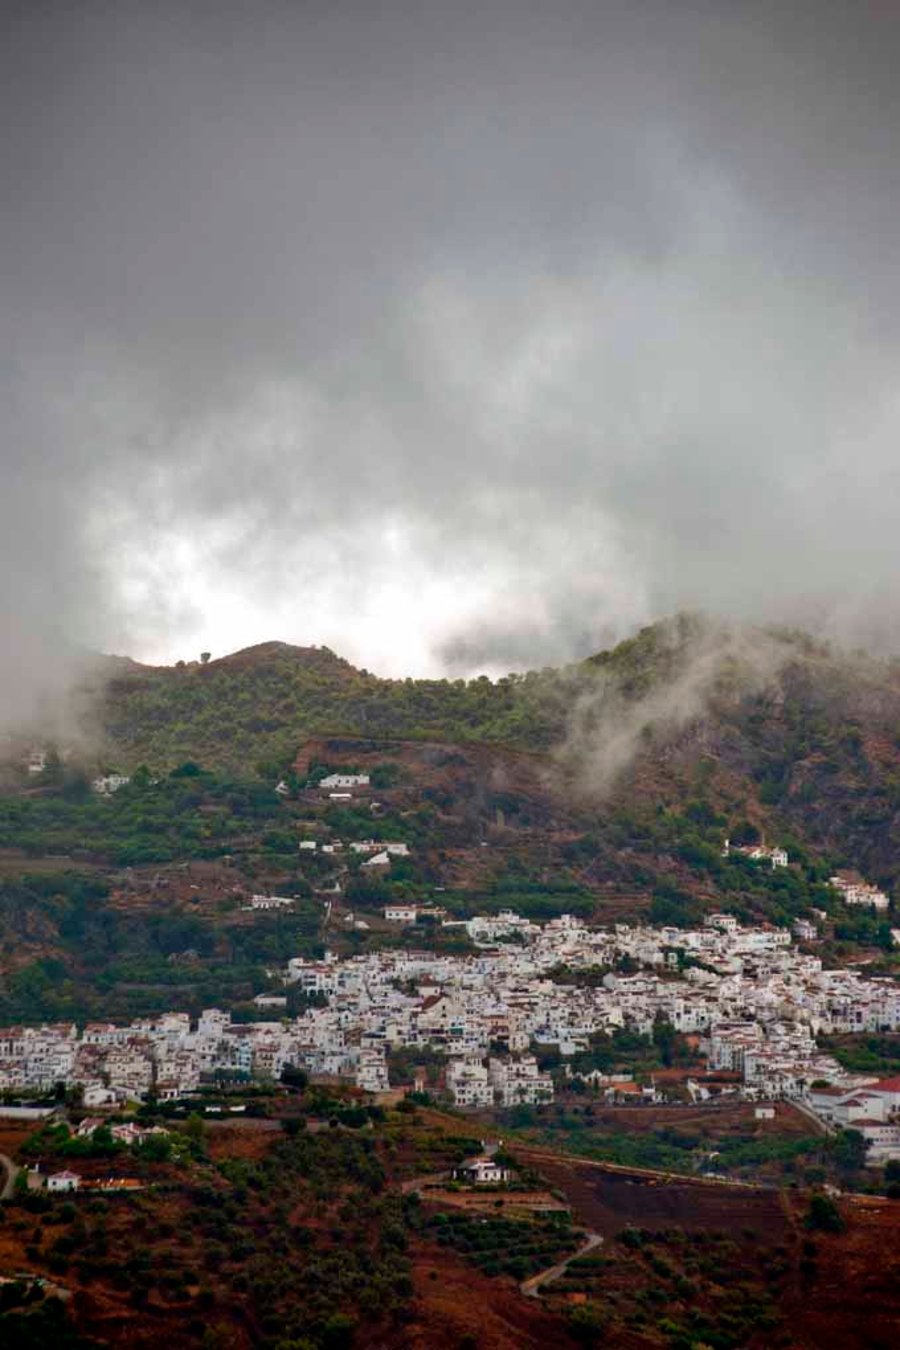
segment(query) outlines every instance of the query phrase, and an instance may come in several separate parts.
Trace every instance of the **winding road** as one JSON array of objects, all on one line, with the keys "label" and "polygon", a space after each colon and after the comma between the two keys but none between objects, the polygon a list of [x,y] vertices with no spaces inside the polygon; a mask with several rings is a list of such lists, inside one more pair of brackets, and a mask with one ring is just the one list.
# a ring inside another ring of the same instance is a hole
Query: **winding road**
[{"label": "winding road", "polygon": [[574,1252],[562,1261],[527,1279],[521,1283],[520,1290],[526,1297],[537,1297],[541,1288],[561,1276],[572,1261],[583,1256],[601,1244],[603,1240],[602,1236],[595,1232],[588,1232],[586,1236],[584,1243]]}]

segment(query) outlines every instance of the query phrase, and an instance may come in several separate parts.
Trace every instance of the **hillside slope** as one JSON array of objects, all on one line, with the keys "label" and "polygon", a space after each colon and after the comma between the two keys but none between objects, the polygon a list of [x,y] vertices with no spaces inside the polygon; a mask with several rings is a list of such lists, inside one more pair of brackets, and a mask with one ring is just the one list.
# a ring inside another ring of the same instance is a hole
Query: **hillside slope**
[{"label": "hillside slope", "polygon": [[106,685],[101,712],[109,761],[128,768],[143,762],[162,770],[190,758],[212,767],[275,769],[291,762],[299,745],[312,735],[439,740],[451,743],[483,742],[546,753],[591,800],[677,803],[699,795],[762,826],[792,831],[816,846],[861,863],[875,875],[893,881],[900,849],[900,675],[897,664],[829,650],[801,634],[723,629],[692,617],[681,616],[644,630],[632,640],[575,666],[511,676],[498,680],[386,680],[354,667],[328,650],[269,643],[199,666],[127,669]]},{"label": "hillside slope", "polygon": [[568,703],[566,689],[579,672],[550,672],[509,677],[500,681],[388,680],[357,669],[327,649],[266,643],[203,665],[132,670],[110,680],[102,693],[102,720],[110,754],[128,766],[144,761],[165,768],[191,757],[213,766],[242,767],[267,758],[289,758],[299,742],[313,734],[341,733],[359,736],[502,742],[524,747],[548,748],[563,730]]}]

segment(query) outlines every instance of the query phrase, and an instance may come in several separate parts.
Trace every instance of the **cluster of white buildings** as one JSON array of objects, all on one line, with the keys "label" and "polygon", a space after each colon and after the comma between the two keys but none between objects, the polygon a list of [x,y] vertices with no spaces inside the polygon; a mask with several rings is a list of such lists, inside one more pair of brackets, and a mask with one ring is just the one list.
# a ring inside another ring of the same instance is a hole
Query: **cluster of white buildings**
[{"label": "cluster of white buildings", "polygon": [[121,774],[113,773],[101,776],[93,780],[92,785],[94,792],[101,796],[109,796],[130,783],[130,777]]},{"label": "cluster of white buildings", "polygon": [[[457,957],[410,951],[374,953],[344,961],[290,962],[288,978],[325,997],[328,1005],[301,1018],[320,1043],[304,1060],[311,1070],[352,1071],[355,1044],[374,1048],[430,1047],[446,1056],[446,1087],[461,1108],[541,1102],[552,1098],[553,1081],[539,1070],[532,1051],[551,1046],[567,1057],[589,1048],[593,1033],[627,1027],[648,1036],[660,1017],[696,1039],[712,1070],[734,1075],[732,1090],[751,1099],[787,1098],[809,1103],[814,1084],[826,1082],[840,1093],[856,1092],[872,1079],[850,1074],[816,1047],[818,1033],[900,1029],[900,989],[890,980],[866,979],[853,969],[824,970],[820,958],[799,951],[786,928],[741,926],[733,916],[713,913],[697,930],[617,924],[612,930],[591,929],[567,915],[540,926],[508,911],[466,920],[464,926],[480,948],[473,956]],[[598,981],[561,983],[554,976],[559,968],[606,971]],[[640,968],[633,974],[616,973],[625,956]]]},{"label": "cluster of white buildings", "polygon": [[[368,839],[351,842],[348,847],[349,852],[364,859],[361,866],[367,869],[389,868],[392,859],[408,857],[410,853],[409,847],[405,842],[395,841],[379,841]],[[307,838],[299,841],[299,851],[306,853],[320,852],[326,855],[335,855],[343,853],[345,848],[343,841],[337,840],[320,843],[317,839]]]},{"label": "cluster of white buildings", "polygon": [[886,911],[889,907],[890,901],[888,895],[877,887],[853,875],[838,872],[829,879],[829,884],[840,893],[842,899],[846,905],[868,907],[878,911]]},{"label": "cluster of white buildings", "polygon": [[88,1023],[81,1032],[73,1023],[0,1029],[0,1090],[50,1091],[58,1084],[83,1087],[83,1104],[89,1108],[143,1098],[154,1092],[160,1099],[172,1099],[198,1088],[203,1080],[227,1071],[252,1078],[271,1079],[292,1059],[294,1045],[281,1022],[232,1023],[230,1013],[210,1008],[193,1024],[188,1014],[167,1013],[156,1018],[135,1020],[129,1024]]},{"label": "cluster of white buildings", "polygon": [[[87,1106],[155,1093],[161,1098],[178,1096],[225,1070],[265,1081],[291,1063],[317,1075],[343,1076],[372,1093],[388,1090],[388,1052],[411,1048],[436,1052],[445,1059],[445,1087],[458,1107],[506,1107],[552,1100],[553,1083],[534,1056],[551,1047],[567,1058],[590,1049],[592,1035],[624,1027],[649,1036],[660,1018],[695,1039],[712,1072],[731,1076],[729,1090],[752,1099],[794,1098],[828,1122],[864,1121],[880,1151],[900,1146],[900,1087],[891,1095],[871,1076],[849,1074],[816,1046],[819,1033],[900,1030],[900,987],[888,979],[864,978],[856,969],[824,969],[820,958],[799,950],[787,928],[743,927],[729,914],[712,914],[696,929],[619,924],[609,929],[592,928],[566,914],[541,925],[504,911],[461,921],[477,949],[464,957],[409,949],[376,951],[340,960],[329,954],[321,961],[293,958],[282,978],[318,1001],[294,1019],[234,1025],[228,1012],[207,1009],[194,1025],[186,1014],[171,1013],[121,1026],[89,1023],[80,1033],[73,1024],[0,1030],[0,1088],[47,1090],[59,1082],[83,1084]],[[275,994],[258,1002],[280,1006]],[[696,1096],[710,1089],[693,1083]]]},{"label": "cluster of white buildings", "polygon": [[513,1058],[488,1057],[487,1062],[476,1055],[449,1059],[446,1080],[448,1089],[456,1106],[489,1108],[496,1106],[507,1108],[522,1104],[535,1105],[552,1101],[554,1093],[553,1081],[550,1075],[540,1071],[535,1056],[523,1055]]},{"label": "cluster of white buildings", "polygon": [[868,1082],[862,1086],[850,1089],[836,1085],[814,1085],[809,1092],[808,1103],[822,1121],[834,1127],[852,1129],[862,1134],[867,1144],[866,1162],[876,1164],[900,1157],[900,1077],[892,1077]]}]

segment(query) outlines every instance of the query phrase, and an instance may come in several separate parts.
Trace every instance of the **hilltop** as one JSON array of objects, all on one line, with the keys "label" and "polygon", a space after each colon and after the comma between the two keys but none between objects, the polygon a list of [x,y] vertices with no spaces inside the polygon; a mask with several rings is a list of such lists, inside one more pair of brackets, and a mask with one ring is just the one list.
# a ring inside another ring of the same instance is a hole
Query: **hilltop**
[{"label": "hilltop", "polygon": [[513,675],[501,680],[384,679],[353,666],[328,649],[267,642],[209,662],[163,667],[136,667],[118,672],[96,691],[108,753],[129,767],[143,761],[168,768],[189,757],[214,767],[241,768],[267,759],[287,757],[310,734],[332,734],[497,742],[523,747],[548,749],[565,722],[564,671]]},{"label": "hilltop", "polygon": [[273,775],[292,763],[299,746],[313,736],[353,737],[369,742],[426,740],[540,754],[570,801],[680,806],[697,799],[762,831],[784,831],[867,867],[887,883],[895,879],[900,801],[900,664],[827,647],[802,633],[724,627],[693,616],[680,616],[648,627],[619,646],[567,667],[509,675],[496,680],[386,679],[357,668],[327,649],[268,642],[209,662],[165,668],[120,667],[97,693],[95,705],[108,763],[129,770],[142,763],[164,772],[189,759],[211,768]]},{"label": "hilltop", "polygon": [[[593,889],[605,882],[644,896],[665,877],[682,909],[688,897],[722,900],[718,860],[724,836],[788,844],[795,859],[820,877],[831,867],[855,868],[890,890],[900,881],[900,664],[825,646],[802,633],[726,627],[692,616],[679,616],[644,629],[629,641],[572,665],[489,680],[385,679],[354,666],[328,649],[268,642],[210,661],[151,668],[117,659],[81,697],[95,747],[80,763],[77,750],[65,767],[73,796],[97,768],[134,772],[140,765],[162,779],[189,762],[218,777],[223,802],[236,781],[266,796],[285,774],[297,788],[316,762],[338,767],[392,763],[407,773],[410,789],[404,810],[418,810],[423,796],[439,814],[430,828],[435,856],[455,840],[471,851],[501,819],[511,855],[540,857],[546,874],[574,865]],[[66,804],[66,783],[35,778],[19,768],[4,833],[9,844],[103,861],[168,861],[183,855],[185,822],[176,814],[155,820],[185,793],[176,783],[152,800],[127,796],[118,807]],[[204,803],[190,843],[189,856],[214,857],[249,848],[236,825],[218,837],[216,800]],[[477,851],[444,872],[468,885],[485,867]],[[11,803],[22,790],[34,802],[25,815]],[[56,806],[41,795],[63,790]]]},{"label": "hilltop", "polygon": [[[609,713],[615,700],[652,722],[683,721],[688,701],[705,702],[712,711],[723,692],[744,696],[758,690],[763,678],[800,666],[835,673],[844,661],[803,635],[728,629],[689,614],[654,624],[614,648],[567,666],[511,674],[497,679],[386,679],[354,666],[325,647],[300,647],[272,640],[216,659],[155,668],[115,658],[94,683],[93,693],[109,751],[130,767],[145,758],[165,769],[190,756],[216,767],[244,767],[249,759],[287,753],[308,735],[325,734],[485,742],[541,752],[556,748],[573,728],[573,712]],[[893,691],[900,698],[900,678],[892,671]]]}]

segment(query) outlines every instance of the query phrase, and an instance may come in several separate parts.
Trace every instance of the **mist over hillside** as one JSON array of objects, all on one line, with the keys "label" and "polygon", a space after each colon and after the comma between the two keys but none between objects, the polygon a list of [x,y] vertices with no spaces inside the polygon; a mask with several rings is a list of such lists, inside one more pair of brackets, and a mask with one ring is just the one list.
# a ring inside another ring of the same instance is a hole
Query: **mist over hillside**
[{"label": "mist over hillside", "polygon": [[485,15],[429,4],[378,15],[353,2],[329,11],[277,2],[266,25],[243,0],[223,0],[212,22],[199,6],[84,3],[15,3],[2,56],[3,170],[16,195],[1,236],[10,290],[0,323],[5,348],[2,531],[11,565],[0,576],[0,614],[8,656],[0,667],[0,702],[23,708],[71,643],[169,660],[175,651],[245,645],[277,631],[295,642],[324,641],[354,661],[393,674],[469,674],[576,660],[661,613],[696,606],[728,618],[791,621],[888,647],[896,640],[897,213],[895,152],[897,20],[891,6],[785,5],[564,4],[542,12],[496,0]]},{"label": "mist over hillside", "polygon": [[95,667],[92,682],[79,688],[79,733],[71,742],[74,761],[95,769],[170,771],[185,761],[274,780],[292,766],[301,746],[312,737],[352,738],[362,747],[388,747],[408,741],[487,746],[533,755],[552,791],[605,811],[624,801],[661,809],[699,798],[733,818],[748,818],[766,829],[795,831],[812,844],[864,862],[878,877],[897,875],[900,832],[900,663],[831,647],[798,632],[727,625],[697,616],[681,615],[641,630],[635,637],[583,662],[489,680],[390,680],[356,668],[328,649],[269,642],[215,659],[157,668],[119,660]]},{"label": "mist over hillside", "polygon": [[6,0],[0,58],[0,264],[0,1348],[23,1350],[809,1350],[879,1350],[900,1345],[900,400],[900,5],[819,0],[479,0],[327,0]]}]

